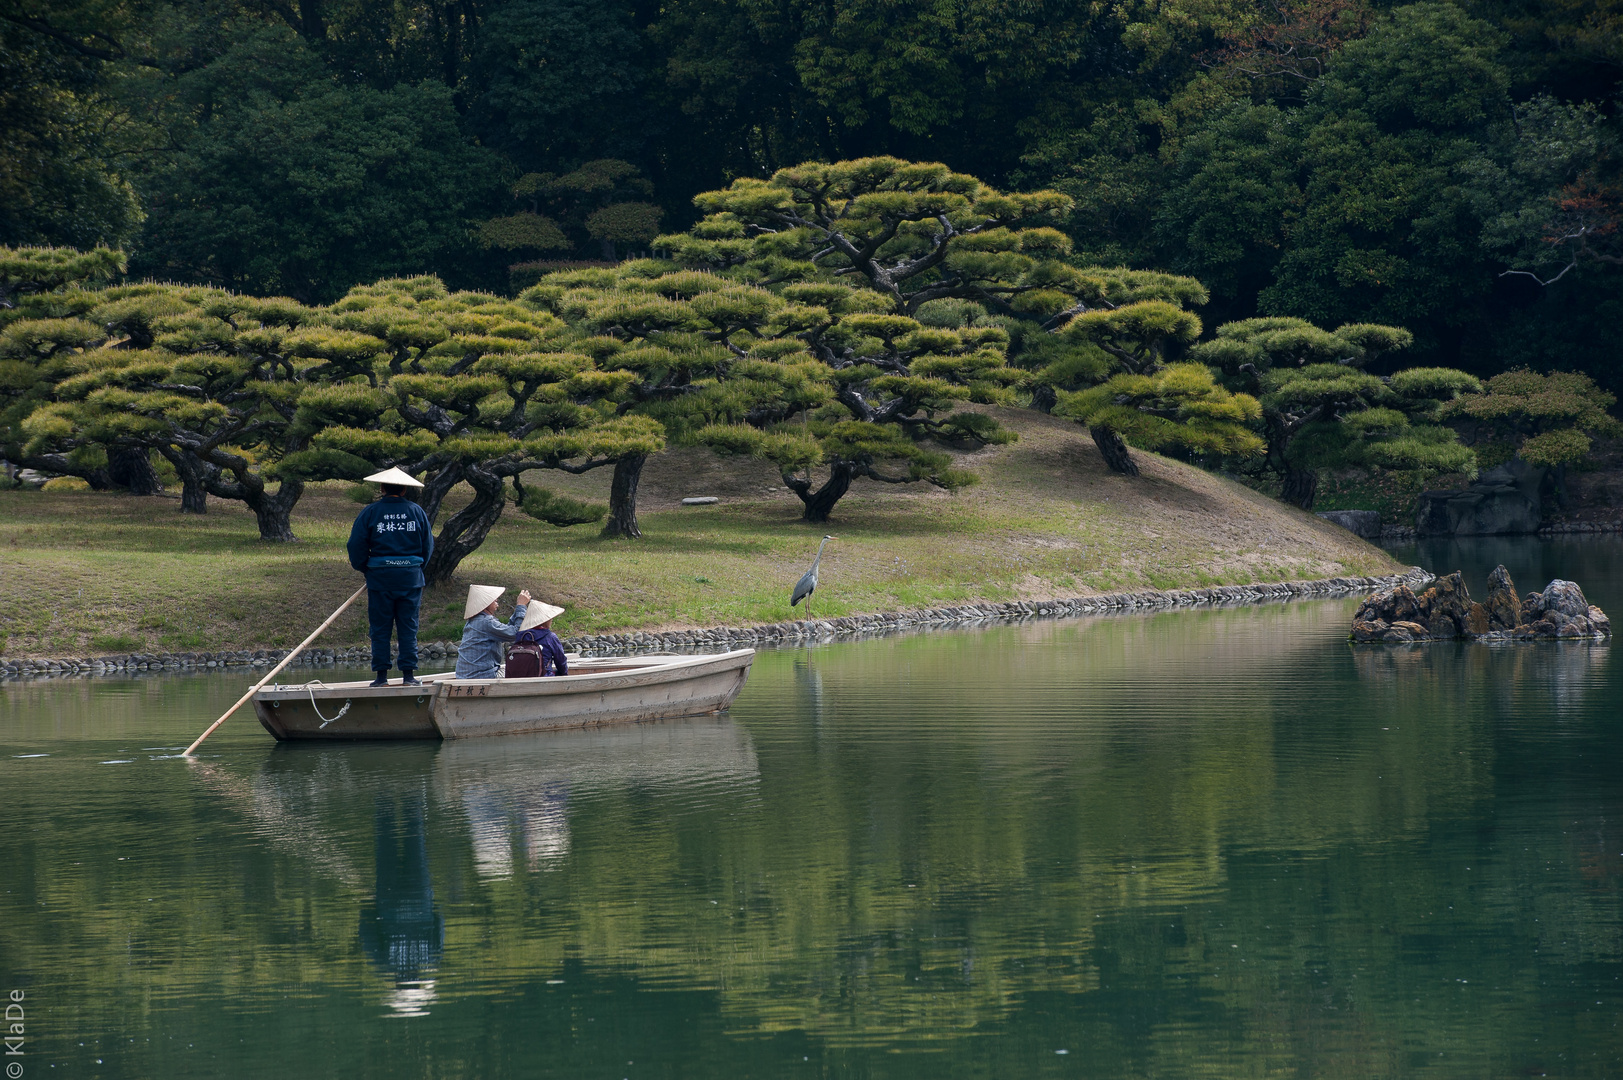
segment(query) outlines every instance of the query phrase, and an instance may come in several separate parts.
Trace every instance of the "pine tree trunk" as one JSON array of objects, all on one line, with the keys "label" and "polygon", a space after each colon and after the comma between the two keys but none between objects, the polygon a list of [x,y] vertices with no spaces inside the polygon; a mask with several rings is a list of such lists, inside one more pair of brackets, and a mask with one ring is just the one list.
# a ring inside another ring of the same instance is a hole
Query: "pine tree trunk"
[{"label": "pine tree trunk", "polygon": [[182,451],[173,456],[165,455],[175,467],[175,473],[180,473],[180,513],[208,513],[208,484],[209,464],[196,456]]},{"label": "pine tree trunk", "polygon": [[422,489],[413,489],[412,498],[422,507],[431,525],[435,523],[443,501],[448,493],[464,476],[463,466],[458,463],[452,463],[443,467],[428,479]]},{"label": "pine tree trunk", "polygon": [[1287,465],[1284,475],[1281,496],[1281,500],[1306,510],[1311,510],[1315,501],[1318,476],[1315,470],[1298,468],[1294,466]]},{"label": "pine tree trunk", "polygon": [[246,502],[255,514],[262,542],[297,542],[297,538],[292,531],[290,519],[292,510],[302,494],[303,480],[283,480],[273,495],[266,491],[262,483]]},{"label": "pine tree trunk", "polygon": [[1092,438],[1109,468],[1113,471],[1130,476],[1139,476],[1139,470],[1131,457],[1127,446],[1119,434],[1110,428],[1092,426],[1089,430]]},{"label": "pine tree trunk", "polygon": [[181,504],[181,512],[202,515],[207,514],[207,486],[202,476],[188,476],[183,474],[183,486]]},{"label": "pine tree trunk", "polygon": [[160,493],[165,490],[152,466],[148,449],[114,449],[109,455],[108,474],[113,483],[125,488],[133,495],[148,496]]},{"label": "pine tree trunk", "polygon": [[448,521],[436,538],[433,553],[424,567],[426,583],[432,586],[449,579],[463,560],[483,543],[491,529],[500,517],[506,501],[506,485],[503,478],[476,467],[466,467],[464,476],[474,491],[474,499]]},{"label": "pine tree trunk", "polygon": [[187,451],[164,448],[159,451],[174,467],[182,482],[181,512],[201,515],[207,512],[207,486],[210,471],[213,467]]},{"label": "pine tree trunk", "polygon": [[615,464],[611,486],[609,513],[601,533],[604,538],[620,537],[640,538],[641,534],[636,517],[636,502],[641,473],[648,456],[643,454],[632,454],[619,458]]},{"label": "pine tree trunk", "polygon": [[849,490],[856,474],[855,463],[837,459],[830,466],[830,479],[819,489],[812,491],[810,480],[786,479],[788,485],[803,502],[803,520],[810,523],[823,523],[828,521],[835,505]]},{"label": "pine tree trunk", "polygon": [[223,470],[205,462],[207,492],[217,497],[243,502],[254,512],[262,541],[283,543],[297,542],[290,523],[291,513],[303,493],[304,481],[295,479],[280,480],[275,493],[268,491],[262,477],[250,471],[235,473],[237,480],[226,480]]}]

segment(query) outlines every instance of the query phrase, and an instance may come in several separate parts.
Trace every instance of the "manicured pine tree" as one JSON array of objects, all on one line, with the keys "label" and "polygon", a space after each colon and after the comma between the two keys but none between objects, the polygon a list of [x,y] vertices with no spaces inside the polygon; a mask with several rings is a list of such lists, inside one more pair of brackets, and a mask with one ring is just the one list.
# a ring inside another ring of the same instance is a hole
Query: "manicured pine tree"
[{"label": "manicured pine tree", "polygon": [[1445,403],[1480,390],[1480,383],[1467,373],[1445,368],[1412,368],[1384,378],[1362,370],[1375,358],[1411,344],[1411,334],[1399,327],[1352,323],[1329,332],[1299,318],[1274,317],[1238,321],[1218,327],[1215,338],[1192,349],[1191,357],[1221,371],[1228,386],[1257,394],[1262,406],[1262,436],[1266,446],[1260,468],[1280,479],[1282,500],[1310,510],[1315,500],[1319,469],[1356,464],[1436,473],[1474,470],[1475,457],[1453,431],[1437,423]]},{"label": "manicured pine tree", "polygon": [[[1071,266],[1069,239],[1055,228],[1071,211],[1070,199],[1054,192],[1007,195],[940,165],[881,158],[782,170],[769,181],[744,180],[695,200],[708,216],[687,233],[655,243],[679,262],[762,285],[797,303],[822,306],[831,316],[798,332],[813,356],[832,370],[836,401],[819,414],[826,422],[818,436],[830,479],[819,489],[785,469],[785,481],[805,500],[807,520],[822,520],[857,475],[899,483],[925,479],[952,488],[973,478],[948,468],[948,456],[920,445],[926,438],[970,446],[1011,437],[983,414],[951,412],[957,404],[1010,402],[1019,388],[1043,403],[1119,374],[1152,377],[1166,364],[1168,348],[1194,339],[1200,322],[1183,308],[1205,302],[1205,291],[1192,279],[1151,272]],[[1127,427],[1161,447],[1170,443],[1243,453],[1252,443],[1242,424],[1248,406],[1214,385],[1197,386],[1198,372],[1182,372],[1133,391],[1149,396],[1129,409],[1140,416],[1129,425],[1121,386],[1107,396],[1067,399],[1094,420],[1093,437],[1113,469],[1134,470],[1118,427]],[[1034,375],[1006,365],[1011,319],[1029,342],[1033,325],[1058,332],[1059,342],[1034,351],[1045,363]],[[932,325],[932,308],[971,303],[982,316]],[[859,298],[843,299],[840,286],[855,286]],[[887,459],[907,467],[887,472],[879,466]]]},{"label": "manicured pine tree", "polygon": [[[802,501],[806,521],[824,521],[858,476],[889,483],[928,482],[951,490],[974,480],[930,441],[972,446],[1013,438],[985,414],[955,412],[962,403],[1010,403],[1029,375],[1006,365],[1008,334],[1000,325],[930,326],[919,318],[934,301],[972,301],[1000,314],[1050,319],[1098,292],[1098,279],[1065,263],[1070,241],[1056,228],[1070,211],[1070,199],[1053,192],[1006,194],[939,164],[872,158],[827,165],[812,163],[781,170],[768,180],[744,179],[694,200],[706,217],[686,233],[660,237],[654,247],[682,267],[715,272],[714,304],[745,306],[702,319],[702,332],[742,358],[797,365],[810,358],[822,372],[748,380],[760,397],[716,390],[709,400],[715,415],[694,435],[719,448],[762,454],[778,462],[785,482]],[[809,467],[820,463],[828,469],[827,481],[814,485]]]},{"label": "manicured pine tree", "polygon": [[[647,260],[612,271],[591,271],[551,277],[526,295],[551,304],[570,324],[590,333],[601,366],[636,375],[628,407],[661,420],[674,438],[728,452],[757,454],[778,463],[786,484],[805,501],[807,520],[823,520],[857,475],[898,483],[928,480],[949,488],[969,481],[968,475],[951,469],[949,455],[919,445],[923,437],[1004,440],[1007,436],[980,414],[932,416],[979,392],[984,400],[1002,399],[1005,384],[1023,376],[1006,368],[999,347],[1007,337],[998,327],[956,332],[930,329],[916,320],[875,311],[880,301],[871,291],[836,283],[796,283],[776,292],[712,273],[675,269],[668,263]],[[817,491],[797,472],[825,458],[832,458],[830,481]],[[864,363],[819,361],[811,348],[848,350],[866,357]]]},{"label": "manicured pine tree", "polygon": [[[301,401],[300,425],[312,431],[308,448],[283,466],[309,476],[352,477],[391,464],[426,476],[422,502],[434,521],[446,494],[458,482],[469,484],[474,498],[440,526],[434,554],[424,572],[431,584],[443,581],[483,542],[506,506],[509,481],[532,469],[557,469],[577,473],[608,465],[625,456],[647,456],[664,446],[661,426],[646,417],[618,415],[613,403],[629,379],[597,369],[590,355],[569,350],[570,328],[538,305],[473,293],[448,293],[436,278],[391,279],[354,290],[325,314],[329,324],[318,346],[324,350],[326,385],[310,390]],[[560,514],[543,491],[525,492],[519,480],[521,507],[556,524]],[[378,343],[370,360],[357,345],[362,338]]]},{"label": "manicured pine tree", "polygon": [[1206,291],[1192,279],[1150,272],[1124,271],[1111,275],[1096,308],[1075,313],[1057,332],[1069,350],[1043,370],[1039,378],[1055,393],[1055,412],[1085,424],[1109,469],[1130,476],[1139,472],[1128,450],[1128,442],[1149,450],[1178,447],[1199,452],[1243,456],[1262,448],[1249,426],[1260,412],[1253,396],[1221,388],[1203,364],[1171,363],[1175,353],[1197,339],[1202,329],[1198,316],[1184,308],[1206,302]]},{"label": "manicured pine tree", "polygon": [[1582,460],[1589,453],[1592,435],[1616,436],[1623,428],[1607,411],[1616,401],[1615,395],[1598,387],[1587,375],[1577,372],[1538,373],[1520,368],[1487,379],[1483,393],[1450,400],[1441,407],[1439,416],[1451,424],[1469,428],[1480,451],[1484,444],[1494,444],[1529,463],[1554,471],[1557,497],[1566,504],[1566,467]]},{"label": "manicured pine tree", "polygon": [[317,338],[299,329],[311,312],[289,300],[256,300],[199,287],[142,285],[111,288],[96,294],[101,302],[80,320],[104,328],[104,345],[79,352],[70,365],[61,366],[49,397],[22,425],[30,440],[26,449],[69,448],[81,452],[92,446],[155,449],[173,462],[186,484],[182,509],[202,511],[203,493],[244,502],[254,513],[262,540],[292,542],[291,514],[304,489],[303,478],[278,474],[279,460],[305,446],[310,432],[294,422],[300,396],[325,361]]},{"label": "manicured pine tree", "polygon": [[52,383],[72,371],[77,354],[102,342],[107,334],[81,317],[100,302],[94,286],[124,270],[124,253],[102,247],[88,252],[58,247],[0,247],[0,457],[18,466],[80,477],[99,490],[122,485],[141,495],[162,489],[145,456],[126,450],[87,446],[70,453],[37,453],[24,460],[21,422],[49,398]]}]

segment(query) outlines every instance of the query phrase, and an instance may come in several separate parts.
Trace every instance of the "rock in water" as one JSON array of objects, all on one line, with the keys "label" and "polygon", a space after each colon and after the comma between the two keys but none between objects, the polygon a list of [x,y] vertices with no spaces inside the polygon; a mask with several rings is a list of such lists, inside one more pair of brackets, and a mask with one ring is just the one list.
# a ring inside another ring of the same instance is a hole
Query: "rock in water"
[{"label": "rock in water", "polygon": [[1421,615],[1414,593],[1407,585],[1399,585],[1390,589],[1378,591],[1365,599],[1355,614],[1355,622],[1362,621],[1386,623],[1413,620]]},{"label": "rock in water", "polygon": [[1589,606],[1579,586],[1575,583],[1559,579],[1551,580],[1541,595],[1541,607],[1546,612],[1555,611],[1572,618],[1586,616]]},{"label": "rock in water", "polygon": [[1489,592],[1484,606],[1487,612],[1488,630],[1501,631],[1510,630],[1520,623],[1520,606],[1512,579],[1504,565],[1498,565],[1489,575]]},{"label": "rock in water", "polygon": [[1459,571],[1435,580],[1432,587],[1416,598],[1418,605],[1427,616],[1426,621],[1433,638],[1442,639],[1464,636],[1468,631],[1469,612],[1472,602]]},{"label": "rock in water", "polygon": [[1587,617],[1597,634],[1609,638],[1611,633],[1609,619],[1602,610],[1592,605],[1588,611]]},{"label": "rock in water", "polygon": [[1350,638],[1358,642],[1403,642],[1437,640],[1492,640],[1609,639],[1610,621],[1600,609],[1589,604],[1577,584],[1556,578],[1540,593],[1530,593],[1518,604],[1514,584],[1502,564],[1492,571],[1487,604],[1472,602],[1459,571],[1434,580],[1432,586],[1417,596],[1404,585],[1373,594],[1360,605],[1354,617]]}]

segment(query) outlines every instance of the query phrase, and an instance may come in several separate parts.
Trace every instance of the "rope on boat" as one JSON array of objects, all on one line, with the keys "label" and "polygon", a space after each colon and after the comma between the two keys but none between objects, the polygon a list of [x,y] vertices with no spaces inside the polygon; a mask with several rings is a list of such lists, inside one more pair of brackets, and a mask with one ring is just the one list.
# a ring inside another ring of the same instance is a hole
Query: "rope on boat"
[{"label": "rope on boat", "polygon": [[322,728],[335,721],[342,718],[349,710],[353,699],[346,699],[344,704],[335,716],[328,718],[321,712],[314,696],[314,687],[320,685],[324,690],[328,688],[322,681],[316,680],[307,684],[307,690],[312,708],[323,722],[319,727]]}]

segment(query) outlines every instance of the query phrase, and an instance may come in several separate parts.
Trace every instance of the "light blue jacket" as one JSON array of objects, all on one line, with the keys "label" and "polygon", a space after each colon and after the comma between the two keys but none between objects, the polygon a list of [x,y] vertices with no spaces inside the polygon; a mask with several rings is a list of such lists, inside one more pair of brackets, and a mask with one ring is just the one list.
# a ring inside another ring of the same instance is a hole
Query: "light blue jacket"
[{"label": "light blue jacket", "polygon": [[459,647],[455,675],[458,679],[493,679],[499,677],[504,667],[503,645],[515,639],[526,611],[526,605],[519,605],[505,624],[484,611],[467,620]]}]

